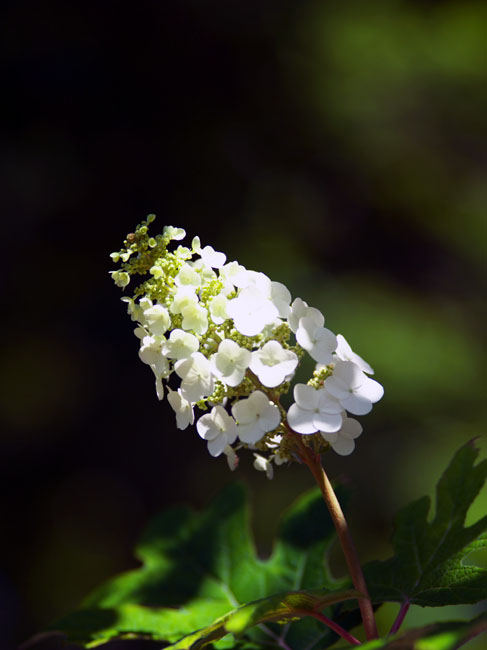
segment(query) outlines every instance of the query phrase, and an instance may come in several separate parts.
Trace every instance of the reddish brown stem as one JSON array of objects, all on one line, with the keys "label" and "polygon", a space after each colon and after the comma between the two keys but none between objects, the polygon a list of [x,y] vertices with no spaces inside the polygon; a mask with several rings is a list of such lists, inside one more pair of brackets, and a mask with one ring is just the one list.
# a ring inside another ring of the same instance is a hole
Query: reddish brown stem
[{"label": "reddish brown stem", "polygon": [[390,635],[397,633],[401,626],[407,613],[410,606],[409,600],[405,600],[401,605],[398,615],[391,628],[389,634]]},{"label": "reddish brown stem", "polygon": [[358,600],[367,641],[378,638],[378,634],[374,614],[367,587],[361,566],[347,523],[340,505],[329,480],[322,466],[320,456],[304,445],[296,433],[296,438],[301,458],[311,471],[322,494],[333,521],[345,558],[355,588],[366,597]]},{"label": "reddish brown stem", "polygon": [[293,610],[293,612],[299,615],[306,616],[310,616],[316,619],[331,629],[337,634],[347,641],[352,645],[361,645],[361,642],[348,632],[339,625],[321,613],[307,610]]}]

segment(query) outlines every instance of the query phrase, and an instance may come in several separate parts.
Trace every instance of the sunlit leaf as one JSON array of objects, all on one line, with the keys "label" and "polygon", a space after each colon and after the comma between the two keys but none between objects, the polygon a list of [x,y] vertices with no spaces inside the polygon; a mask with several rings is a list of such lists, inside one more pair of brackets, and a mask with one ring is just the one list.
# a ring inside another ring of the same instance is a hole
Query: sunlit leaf
[{"label": "sunlit leaf", "polygon": [[247,629],[263,623],[275,621],[281,624],[307,616],[314,612],[320,612],[324,607],[347,600],[359,598],[361,593],[351,590],[324,593],[321,589],[314,592],[310,591],[290,592],[275,595],[243,606],[219,619],[209,626],[186,637],[174,645],[170,646],[171,650],[197,650],[225,636],[229,633],[241,634]]},{"label": "sunlit leaf", "polygon": [[[249,526],[249,514],[243,487],[232,484],[204,512],[194,513],[185,508],[174,508],[162,514],[153,521],[137,546],[136,553],[142,564],[140,568],[114,578],[93,593],[83,604],[83,608],[59,622],[55,627],[68,635],[68,639],[88,647],[116,638],[144,637],[174,643],[187,635],[211,625],[227,613],[233,612],[225,623],[234,631],[244,631],[247,642],[278,644],[285,641],[295,650],[301,650],[319,643],[322,649],[336,641],[336,635],[316,620],[307,617],[283,626],[270,621],[277,601],[283,601],[289,609],[289,598],[310,599],[307,608],[320,604],[316,599],[324,598],[323,607],[328,603],[328,593],[348,588],[348,581],[336,581],[330,577],[324,557],[334,539],[334,527],[318,491],[313,491],[300,498],[282,518],[271,557],[264,561],[257,557]],[[357,612],[340,614],[339,605],[327,613],[346,628],[358,623]],[[262,619],[268,621],[253,630],[248,627]],[[298,596],[283,592],[302,592]],[[279,618],[280,610],[273,613]]]}]

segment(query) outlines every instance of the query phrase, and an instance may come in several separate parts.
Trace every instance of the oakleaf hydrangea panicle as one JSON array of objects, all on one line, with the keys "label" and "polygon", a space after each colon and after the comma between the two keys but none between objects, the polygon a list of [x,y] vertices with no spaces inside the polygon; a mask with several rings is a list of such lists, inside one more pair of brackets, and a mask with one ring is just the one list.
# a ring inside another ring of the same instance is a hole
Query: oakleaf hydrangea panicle
[{"label": "oakleaf hydrangea panicle", "polygon": [[[111,274],[115,284],[125,290],[140,275],[140,280],[131,297],[124,297],[139,343],[139,358],[152,369],[155,379],[157,397],[162,400],[165,394],[176,417],[176,428],[184,430],[196,422],[197,433],[206,443],[211,457],[225,456],[231,471],[239,465],[239,450],[247,448],[254,452],[254,468],[272,478],[275,467],[297,460],[296,441],[300,440],[320,453],[332,449],[340,455],[350,455],[362,430],[361,423],[347,415],[365,415],[383,395],[383,386],[368,376],[374,373],[370,365],[354,352],[344,337],[326,328],[323,314],[300,298],[293,299],[286,286],[269,278],[263,273],[250,270],[208,245],[202,247],[199,237],[193,237],[191,248],[175,244],[186,237],[184,229],[166,226],[161,235],[149,236],[148,228],[155,217],[150,215],[125,240],[123,248],[110,257],[122,266]],[[299,383],[293,387],[294,401],[286,412],[280,399],[290,391],[295,373],[306,353],[315,361],[315,370],[307,384]]]}]

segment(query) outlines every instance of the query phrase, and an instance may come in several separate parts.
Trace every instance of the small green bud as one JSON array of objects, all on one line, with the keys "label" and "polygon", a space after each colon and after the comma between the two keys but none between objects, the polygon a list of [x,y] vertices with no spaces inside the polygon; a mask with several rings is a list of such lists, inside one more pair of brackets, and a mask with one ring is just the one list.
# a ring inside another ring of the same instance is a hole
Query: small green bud
[{"label": "small green bud", "polygon": [[113,279],[117,287],[123,288],[127,286],[130,282],[130,277],[128,273],[120,271],[113,271],[115,272],[111,272],[112,279]]}]

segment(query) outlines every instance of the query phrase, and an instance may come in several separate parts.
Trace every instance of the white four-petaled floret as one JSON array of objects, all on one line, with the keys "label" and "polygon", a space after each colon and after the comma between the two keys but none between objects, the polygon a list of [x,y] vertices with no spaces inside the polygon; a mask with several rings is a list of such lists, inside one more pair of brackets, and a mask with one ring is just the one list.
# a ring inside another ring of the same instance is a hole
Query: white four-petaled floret
[{"label": "white four-petaled floret", "polygon": [[248,398],[237,401],[232,407],[232,414],[237,422],[238,437],[243,443],[254,444],[260,440],[265,434],[277,428],[280,423],[280,413],[278,408],[262,391],[258,390],[253,392]]}]

